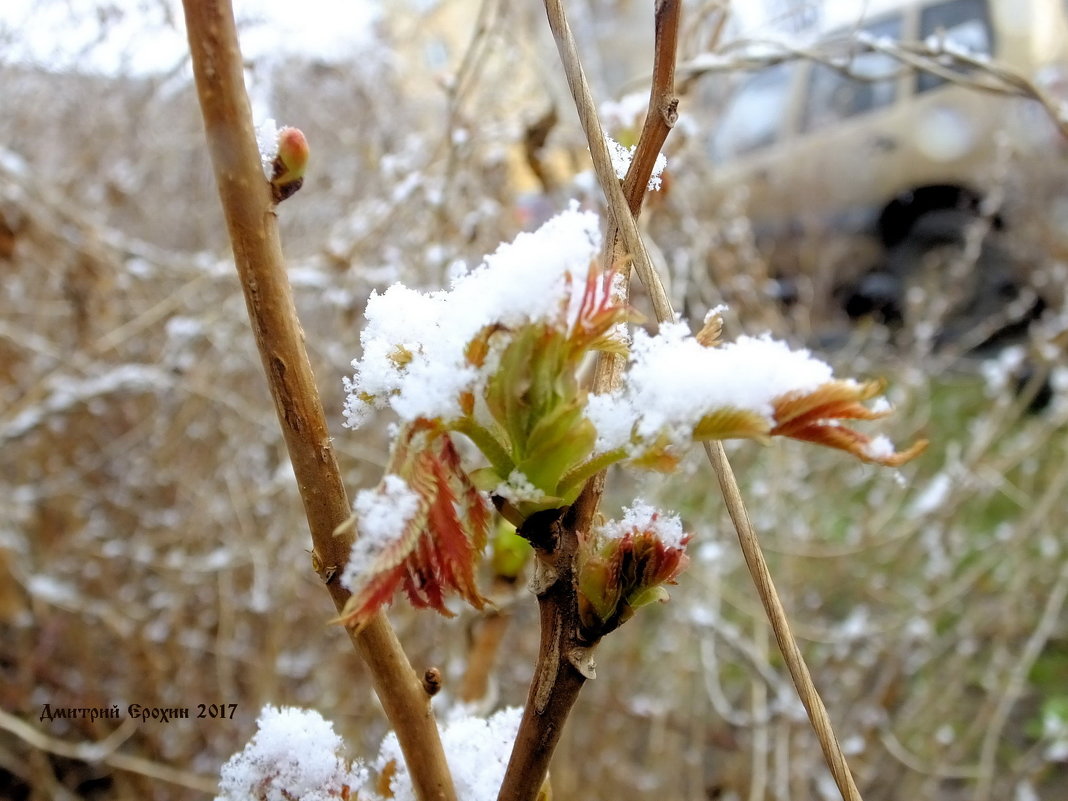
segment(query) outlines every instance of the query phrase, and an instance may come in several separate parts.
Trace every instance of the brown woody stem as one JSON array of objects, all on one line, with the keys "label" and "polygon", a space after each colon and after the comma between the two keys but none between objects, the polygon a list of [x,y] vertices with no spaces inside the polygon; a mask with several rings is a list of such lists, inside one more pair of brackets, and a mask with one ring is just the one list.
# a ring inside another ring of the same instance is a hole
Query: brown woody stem
[{"label": "brown woody stem", "polygon": [[499,801],[534,801],[538,795],[566,720],[586,679],[593,676],[592,644],[581,642],[574,575],[574,561],[577,544],[576,504],[564,517],[533,515],[519,532],[538,546],[535,583],[540,614],[541,636],[538,657],[518,733],[498,798]]},{"label": "brown woody stem", "polygon": [[[338,579],[352,545],[352,535],[334,537],[334,531],[351,513],[333,449],[286,274],[269,183],[263,174],[253,128],[250,105],[243,81],[242,59],[230,0],[183,0],[198,95],[203,116],[208,145],[249,317],[304,505],[313,541],[313,561],[339,612],[350,595]],[[351,639],[371,670],[376,691],[399,739],[419,798],[425,801],[455,801],[455,794],[426,691],[410,664],[384,614],[379,614]]]},{"label": "brown woody stem", "polygon": [[[593,475],[580,496],[564,516],[550,522],[550,530],[534,530],[544,526],[535,515],[520,532],[535,545],[541,579],[536,581],[541,623],[541,643],[527,702],[498,801],[532,801],[537,797],[564,725],[586,679],[593,676],[592,650],[596,643],[582,641],[576,594],[575,559],[578,537],[591,529],[604,488],[605,471]],[[677,0],[658,3],[656,48],[659,80],[668,80],[667,91],[672,97],[670,114],[656,114],[662,122],[645,130],[628,174],[627,197],[614,173],[590,89],[560,0],[545,0],[546,12],[590,149],[599,183],[607,199],[610,220],[606,264],[622,263],[628,257],[647,284],[660,283],[650,264],[635,222],[657,154],[674,120],[673,79],[678,8]],[[624,364],[620,356],[601,352],[598,357],[592,390],[603,393],[615,387]],[[654,297],[654,307],[665,313],[671,309],[662,290],[659,297]],[[657,85],[653,91],[654,103],[663,97],[665,87]],[[665,14],[676,16],[673,24],[665,19]]]}]

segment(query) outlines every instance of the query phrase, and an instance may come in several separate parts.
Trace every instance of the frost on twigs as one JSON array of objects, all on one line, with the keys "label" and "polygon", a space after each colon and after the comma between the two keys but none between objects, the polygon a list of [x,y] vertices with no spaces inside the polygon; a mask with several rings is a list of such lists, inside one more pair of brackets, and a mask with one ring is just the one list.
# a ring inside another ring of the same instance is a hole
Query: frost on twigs
[{"label": "frost on twigs", "polygon": [[672,584],[689,562],[684,548],[691,538],[683,530],[678,516],[664,514],[639,500],[624,511],[623,519],[598,526],[580,538],[577,563],[578,605],[584,636],[592,643],[630,619],[638,608],[654,602],[669,600],[664,584]]},{"label": "frost on twigs", "polygon": [[453,615],[445,605],[445,594],[452,591],[477,609],[485,603],[475,584],[474,569],[486,543],[490,511],[461,466],[459,457],[447,432],[427,421],[407,425],[395,441],[387,473],[376,490],[365,490],[357,496],[353,519],[357,536],[340,581],[353,592],[337,621],[358,629],[391,599],[397,589],[402,587],[413,606],[433,609],[447,616]]},{"label": "frost on twigs", "polygon": [[261,712],[257,720],[258,731],[244,749],[229,759],[222,767],[217,801],[325,801],[356,798],[356,790],[367,780],[367,772],[359,762],[349,762],[344,757],[344,744],[331,725],[315,711],[267,706]]},{"label": "frost on twigs", "polygon": [[269,119],[256,128],[256,137],[265,176],[271,185],[272,197],[276,205],[291,196],[303,186],[303,178],[310,152],[308,143],[303,132],[296,128],[290,127],[277,128],[274,119]]}]

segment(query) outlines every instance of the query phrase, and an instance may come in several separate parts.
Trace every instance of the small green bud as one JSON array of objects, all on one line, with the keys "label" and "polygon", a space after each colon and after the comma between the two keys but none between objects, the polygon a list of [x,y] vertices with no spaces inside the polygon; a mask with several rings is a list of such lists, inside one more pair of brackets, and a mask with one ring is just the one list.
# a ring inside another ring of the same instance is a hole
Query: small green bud
[{"label": "small green bud", "polygon": [[532,548],[529,542],[518,534],[513,525],[502,519],[498,525],[496,534],[491,541],[492,547],[492,554],[491,563],[496,576],[509,579],[517,579],[521,574],[532,552]]}]

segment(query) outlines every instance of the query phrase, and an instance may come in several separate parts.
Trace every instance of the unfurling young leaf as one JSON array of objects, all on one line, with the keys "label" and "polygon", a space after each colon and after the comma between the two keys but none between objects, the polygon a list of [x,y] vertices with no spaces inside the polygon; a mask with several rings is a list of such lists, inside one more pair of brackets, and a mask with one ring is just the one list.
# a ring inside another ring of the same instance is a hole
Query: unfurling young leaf
[{"label": "unfurling young leaf", "polygon": [[375,490],[360,492],[350,524],[355,525],[357,537],[341,580],[353,593],[337,621],[358,629],[394,596],[395,591],[402,586],[414,607],[432,608],[447,617],[452,615],[445,605],[446,592],[454,592],[477,609],[485,603],[475,584],[474,571],[486,543],[489,512],[484,500],[460,465],[459,457],[445,429],[423,422],[406,426],[395,441],[386,476]]}]

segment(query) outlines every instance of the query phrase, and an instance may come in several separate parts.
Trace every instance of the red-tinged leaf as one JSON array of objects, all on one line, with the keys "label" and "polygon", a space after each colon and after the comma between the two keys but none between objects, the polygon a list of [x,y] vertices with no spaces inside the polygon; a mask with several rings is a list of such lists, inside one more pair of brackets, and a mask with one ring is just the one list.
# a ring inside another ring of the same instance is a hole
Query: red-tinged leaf
[{"label": "red-tinged leaf", "polygon": [[830,382],[809,393],[791,393],[775,400],[774,411],[777,433],[784,434],[791,426],[804,427],[814,420],[831,419],[850,419],[873,420],[887,416],[890,410],[876,411],[864,406],[862,402],[877,396],[883,391],[885,384],[881,381],[859,383],[839,380]]},{"label": "red-tinged leaf", "polygon": [[485,600],[478,591],[475,581],[475,567],[486,544],[489,512],[480,494],[463,469],[457,452],[447,433],[435,424],[421,420],[407,427],[396,440],[385,480],[394,476],[401,478],[418,499],[416,511],[406,522],[402,532],[374,555],[370,565],[360,568],[359,581],[338,620],[348,626],[360,627],[392,598],[398,588],[402,587],[413,605],[420,608],[431,608],[446,616],[452,616],[445,604],[446,595],[453,592],[477,608],[482,608]]},{"label": "red-tinged leaf", "polygon": [[897,452],[890,446],[876,448],[872,437],[840,424],[841,420],[875,420],[886,416],[890,411],[877,411],[864,406],[863,402],[881,393],[884,385],[881,381],[860,383],[849,381],[832,381],[809,393],[792,393],[776,400],[774,410],[776,424],[770,431],[771,435],[785,436],[845,451],[864,461],[894,467],[899,466],[912,459],[925,449],[928,441],[920,440],[904,451]]},{"label": "red-tinged leaf", "polygon": [[613,282],[616,274],[615,270],[602,271],[594,261],[587,272],[583,294],[573,320],[569,321],[568,342],[575,350],[583,352],[592,349],[626,353],[626,344],[609,337],[611,330],[616,323],[635,318],[634,312],[620,302],[613,294]]}]

